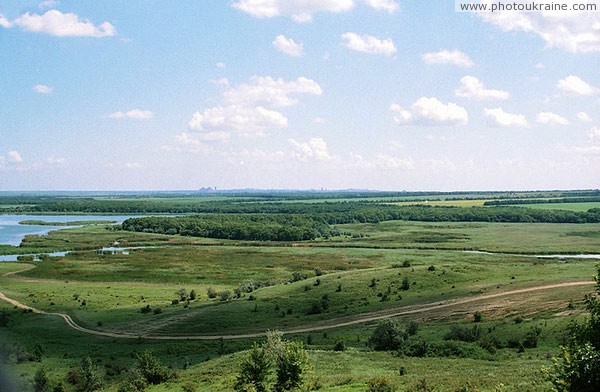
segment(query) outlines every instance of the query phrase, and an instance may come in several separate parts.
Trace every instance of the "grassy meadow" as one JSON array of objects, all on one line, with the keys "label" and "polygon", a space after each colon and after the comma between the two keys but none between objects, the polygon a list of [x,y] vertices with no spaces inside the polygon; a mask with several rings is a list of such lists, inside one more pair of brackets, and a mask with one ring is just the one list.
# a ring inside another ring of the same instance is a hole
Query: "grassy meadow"
[{"label": "grassy meadow", "polygon": [[[148,350],[178,375],[173,380],[146,388],[150,391],[232,391],[240,364],[254,341],[263,342],[266,330],[282,330],[286,339],[302,341],[309,354],[311,369],[305,377],[305,390],[341,391],[365,391],[371,379],[381,376],[400,391],[537,391],[552,390],[541,369],[550,366],[564,339],[569,322],[583,317],[583,296],[592,291],[597,259],[539,258],[534,255],[561,254],[600,254],[600,224],[584,224],[385,221],[336,225],[340,235],[307,241],[285,242],[214,239],[124,231],[112,225],[89,225],[52,232],[48,236],[28,236],[19,247],[1,247],[4,254],[70,251],[65,257],[43,257],[41,262],[0,262],[0,290],[6,297],[48,313],[67,313],[77,324],[90,330],[116,334],[108,338],[73,330],[57,315],[27,312],[0,300],[0,350],[6,356],[1,366],[17,390],[32,390],[34,373],[43,366],[54,385],[60,383],[65,391],[77,390],[68,380],[69,369],[77,369],[82,358],[90,355],[104,381],[102,391],[118,391],[135,363],[136,354]],[[416,332],[408,338],[404,351],[374,351],[369,341],[380,320],[388,317],[415,326]],[[451,331],[476,332],[476,339],[452,339]],[[538,286],[562,284],[581,281],[587,284],[530,290]],[[96,251],[116,244],[129,249],[123,252]],[[535,345],[527,343],[534,334]]]}]

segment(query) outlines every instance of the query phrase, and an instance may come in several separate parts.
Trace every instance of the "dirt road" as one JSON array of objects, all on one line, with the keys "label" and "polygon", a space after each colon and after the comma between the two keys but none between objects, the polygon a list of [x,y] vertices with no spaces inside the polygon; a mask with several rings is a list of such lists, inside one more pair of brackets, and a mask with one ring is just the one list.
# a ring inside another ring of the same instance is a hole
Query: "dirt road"
[{"label": "dirt road", "polygon": [[[455,307],[466,304],[539,291],[586,285],[594,285],[595,281],[574,281],[555,284],[537,286],[526,288],[473,296],[452,300],[429,303],[425,304],[399,307],[356,315],[343,318],[332,319],[301,327],[283,330],[284,334],[302,333],[319,331],[365,323],[395,317],[428,312],[445,308]],[[265,336],[266,332],[247,333],[243,334],[213,335],[169,336],[139,335],[124,333],[99,331],[86,328],[79,325],[68,314],[47,312],[30,307],[6,296],[0,292],[0,299],[9,303],[18,308],[30,311],[37,314],[58,316],[62,318],[67,324],[71,328],[81,332],[97,336],[122,339],[174,340],[205,340],[255,338]],[[20,271],[16,271],[4,275],[12,275]]]}]

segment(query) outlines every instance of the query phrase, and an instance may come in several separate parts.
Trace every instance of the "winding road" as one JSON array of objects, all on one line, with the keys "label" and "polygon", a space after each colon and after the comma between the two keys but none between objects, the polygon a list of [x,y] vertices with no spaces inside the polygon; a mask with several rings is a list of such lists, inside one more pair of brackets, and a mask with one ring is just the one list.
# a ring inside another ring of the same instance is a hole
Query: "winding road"
[{"label": "winding road", "polygon": [[[466,304],[539,291],[556,289],[575,286],[592,285],[596,283],[595,281],[573,281],[560,283],[536,286],[468,297],[452,300],[429,303],[418,305],[405,306],[355,315],[350,317],[329,319],[317,325],[298,327],[281,331],[285,334],[293,334],[319,331],[365,323],[395,317],[423,313],[446,308],[454,307]],[[68,314],[48,312],[28,306],[14,299],[9,298],[0,291],[0,300],[7,302],[18,308],[42,315],[53,315],[62,318],[70,328],[87,334],[104,337],[122,339],[174,340],[213,340],[222,339],[226,340],[264,337],[267,332],[246,333],[242,334],[207,335],[170,336],[143,335],[93,330],[77,324]],[[29,266],[24,269],[7,273],[3,276],[13,275],[36,267]]]}]

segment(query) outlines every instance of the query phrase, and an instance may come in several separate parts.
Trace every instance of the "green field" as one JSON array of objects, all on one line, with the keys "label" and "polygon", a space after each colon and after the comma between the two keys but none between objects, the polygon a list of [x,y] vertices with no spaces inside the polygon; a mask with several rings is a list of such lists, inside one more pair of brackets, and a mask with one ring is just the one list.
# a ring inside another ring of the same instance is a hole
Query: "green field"
[{"label": "green field", "polygon": [[[185,386],[198,391],[232,391],[240,364],[253,341],[263,342],[267,330],[283,330],[287,339],[302,341],[308,351],[312,369],[305,376],[305,390],[366,391],[368,381],[380,375],[400,390],[551,391],[541,369],[551,365],[571,320],[582,318],[584,295],[592,291],[597,259],[534,257],[549,254],[600,254],[600,224],[382,221],[378,223],[354,223],[334,226],[340,235],[307,241],[282,242],[229,240],[123,231],[110,226],[94,225],[57,231],[41,237],[27,237],[19,247],[2,247],[3,253],[42,253],[61,250],[73,251],[64,257],[43,257],[40,263],[0,263],[0,290],[6,297],[43,312],[66,314],[86,331],[74,331],[57,315],[26,312],[1,300],[0,350],[5,353],[4,369],[20,390],[31,390],[34,372],[44,366],[53,384],[60,383],[69,392],[77,389],[67,381],[69,369],[77,369],[81,358],[90,356],[104,379],[104,391],[118,391],[135,363],[136,353],[148,350],[178,374],[176,379],[145,389],[149,391],[180,391]],[[407,340],[403,352],[378,352],[368,342],[380,320],[391,317],[402,323],[416,322],[419,330]],[[448,340],[447,335],[457,328],[476,328],[479,336],[475,341]],[[124,253],[96,252],[100,248],[112,246],[117,241],[121,247],[134,247]],[[527,335],[538,329],[535,347],[522,347]],[[481,314],[482,322],[473,323],[475,313]],[[343,341],[343,351],[333,351]]]}]

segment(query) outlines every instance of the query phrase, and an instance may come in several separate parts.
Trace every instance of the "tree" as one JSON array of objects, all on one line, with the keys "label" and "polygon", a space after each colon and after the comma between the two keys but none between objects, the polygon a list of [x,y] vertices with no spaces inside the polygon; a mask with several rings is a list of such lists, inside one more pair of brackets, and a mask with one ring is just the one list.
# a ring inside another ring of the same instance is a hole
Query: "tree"
[{"label": "tree", "polygon": [[302,342],[296,341],[292,342],[285,342],[283,349],[283,351],[276,361],[276,378],[275,391],[287,391],[301,386],[303,382],[303,374],[308,368],[308,353],[303,347]]},{"label": "tree", "polygon": [[158,384],[167,381],[173,377],[173,373],[169,369],[162,365],[158,359],[149,351],[145,351],[137,355],[137,368],[142,377],[150,384]]},{"label": "tree", "polygon": [[397,350],[401,348],[404,342],[408,338],[408,334],[404,328],[395,320],[388,319],[380,322],[373,332],[369,340],[369,344],[376,350],[380,351],[393,350]]},{"label": "tree", "polygon": [[256,392],[266,392],[267,390],[265,383],[269,373],[271,361],[266,351],[255,342],[247,357],[242,361],[241,366],[240,373],[237,377],[236,382],[234,387],[236,391],[246,391],[252,386]]},{"label": "tree", "polygon": [[97,367],[93,363],[90,357],[86,357],[82,359],[80,367],[77,372],[77,381],[78,379],[77,388],[77,392],[90,392],[98,390],[102,387],[102,380],[99,373]]},{"label": "tree", "polygon": [[570,325],[570,337],[567,345],[562,347],[562,352],[559,358],[555,360],[554,366],[547,370],[548,377],[558,391],[563,392],[569,391],[586,392],[597,391],[600,384],[600,303],[599,299],[600,293],[600,266],[597,266],[596,293],[585,296],[586,308],[590,314],[589,318],[581,324],[574,322]]}]

